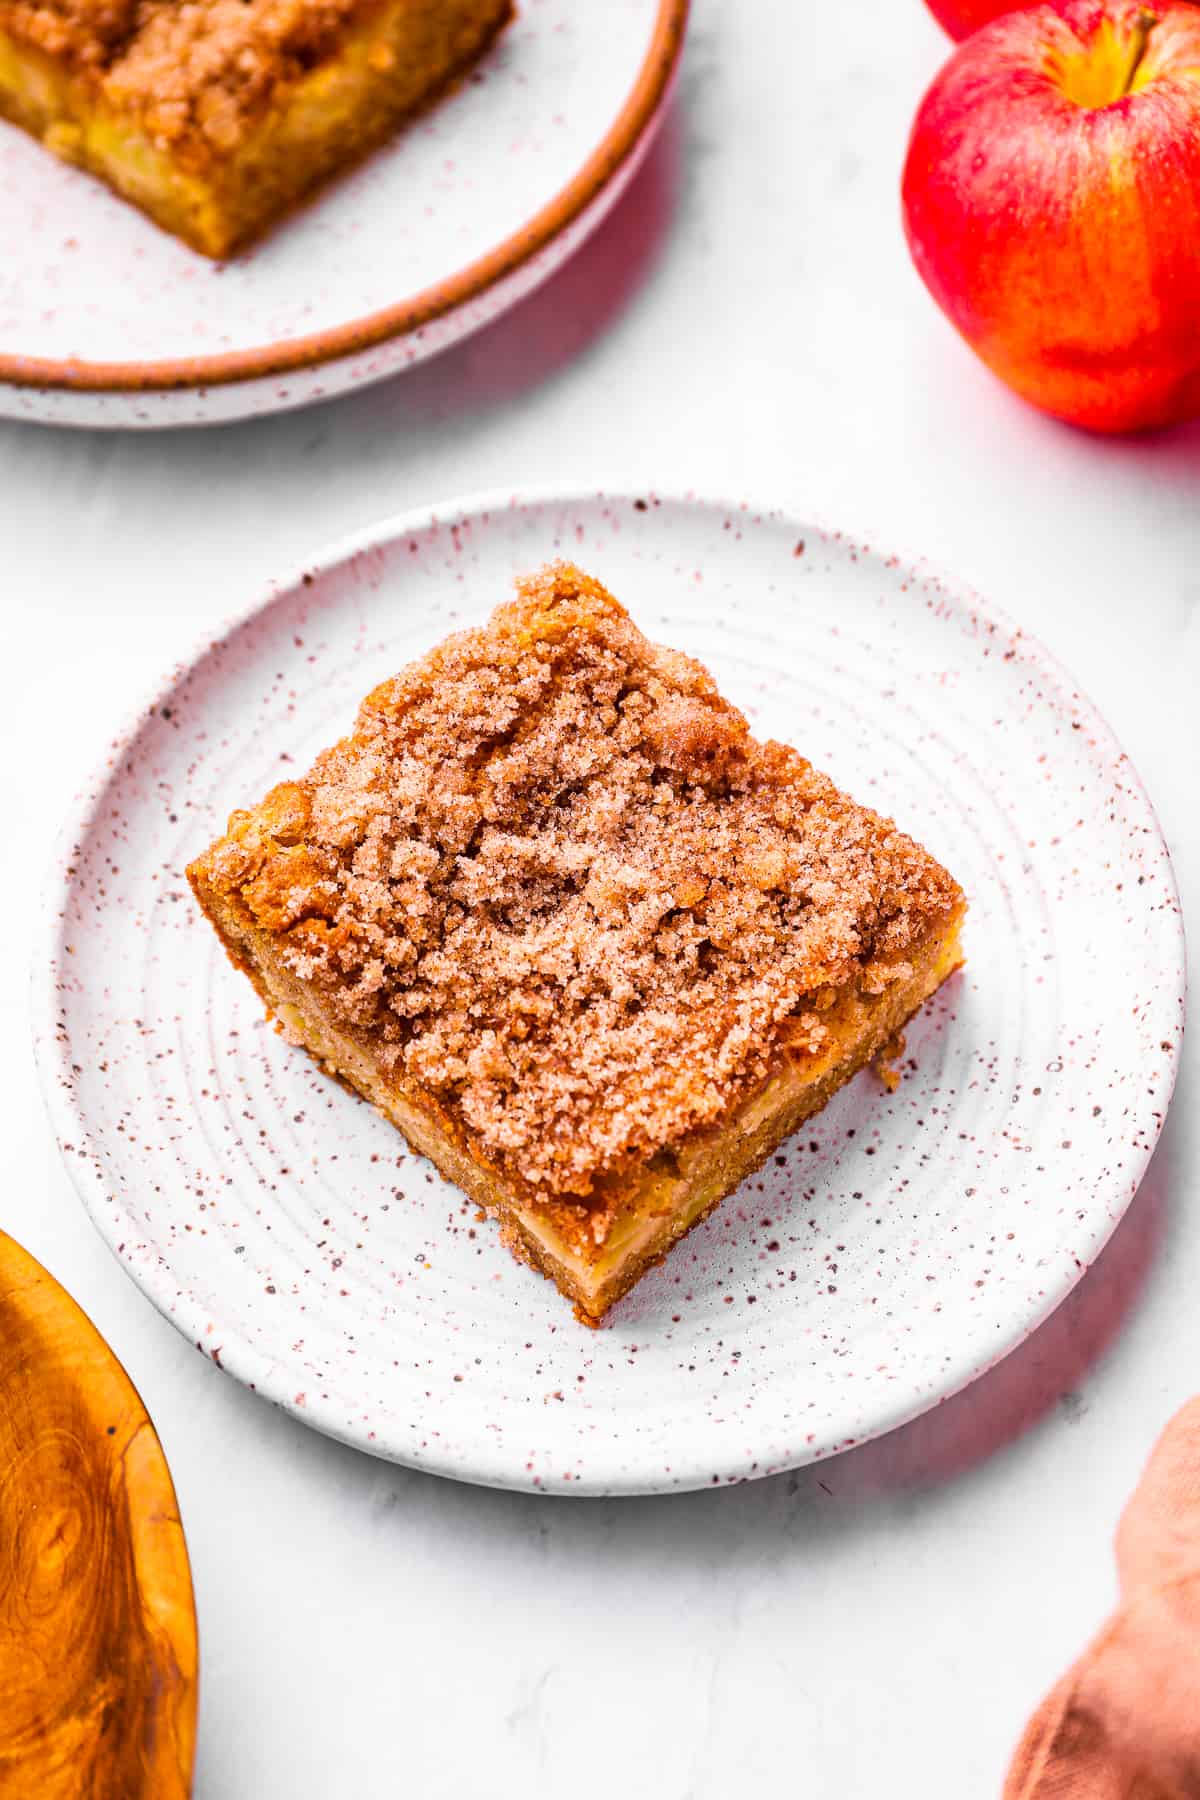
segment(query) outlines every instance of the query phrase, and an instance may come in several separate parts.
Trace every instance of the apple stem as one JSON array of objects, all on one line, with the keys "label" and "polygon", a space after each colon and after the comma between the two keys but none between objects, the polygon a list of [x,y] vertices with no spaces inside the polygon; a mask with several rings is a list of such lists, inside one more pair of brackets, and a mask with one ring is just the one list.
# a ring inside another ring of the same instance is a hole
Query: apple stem
[{"label": "apple stem", "polygon": [[1160,22],[1159,15],[1148,10],[1141,10],[1136,19],[1133,36],[1133,55],[1126,76],[1121,98],[1129,94],[1135,78],[1145,56],[1153,29]]}]

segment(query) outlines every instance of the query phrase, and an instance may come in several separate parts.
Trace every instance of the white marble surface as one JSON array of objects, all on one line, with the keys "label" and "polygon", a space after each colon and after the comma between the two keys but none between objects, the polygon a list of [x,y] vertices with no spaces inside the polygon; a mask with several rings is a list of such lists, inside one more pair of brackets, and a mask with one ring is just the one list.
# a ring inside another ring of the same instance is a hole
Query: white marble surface
[{"label": "white marble surface", "polygon": [[944,48],[918,2],[830,7],[697,0],[681,89],[661,147],[599,239],[542,294],[470,344],[392,384],[322,410],[208,434],[133,439],[0,428],[5,751],[0,770],[11,855],[3,887],[6,1134],[0,1219],[78,1296],[132,1373],[156,1420],[175,1474],[194,1565],[202,1639],[199,1800],[371,1800],[403,1791],[434,1800],[620,1791],[633,1800],[713,1800],[771,1785],[818,1800],[881,1794],[951,1800],[996,1794],[1009,1747],[1037,1696],[1096,1625],[1112,1598],[1111,1528],[1155,1434],[1200,1381],[1197,1043],[1188,1049],[1167,1134],[1126,1223],[1066,1307],[1017,1355],[972,1390],[899,1435],[797,1477],[670,1500],[565,1503],[470,1490],[372,1462],[319,1439],[243,1392],[182,1341],[132,1288],[85,1221],[44,1124],[27,1043],[26,956],[52,833],[73,789],[142,690],[200,634],[314,545],[396,508],[483,486],[594,478],[699,488],[783,502],[943,561],[1038,631],[1113,720],[1159,808],[1192,919],[1200,906],[1195,695],[1200,677],[1200,427],[1133,443],[1095,442],[1039,419],[1001,391],[958,344],[909,270],[895,196],[907,121]]}]

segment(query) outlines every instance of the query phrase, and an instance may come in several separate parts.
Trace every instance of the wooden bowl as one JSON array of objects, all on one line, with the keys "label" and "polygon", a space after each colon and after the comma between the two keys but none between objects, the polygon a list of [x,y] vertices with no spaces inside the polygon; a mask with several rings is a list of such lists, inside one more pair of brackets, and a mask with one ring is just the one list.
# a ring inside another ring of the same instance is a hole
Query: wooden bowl
[{"label": "wooden bowl", "polygon": [[196,1726],[197,1636],[188,1557],[172,1480],[151,1421],[126,1374],[77,1304],[20,1246],[0,1231],[0,1793],[72,1800],[84,1795],[124,1800],[179,1800],[190,1793]]}]

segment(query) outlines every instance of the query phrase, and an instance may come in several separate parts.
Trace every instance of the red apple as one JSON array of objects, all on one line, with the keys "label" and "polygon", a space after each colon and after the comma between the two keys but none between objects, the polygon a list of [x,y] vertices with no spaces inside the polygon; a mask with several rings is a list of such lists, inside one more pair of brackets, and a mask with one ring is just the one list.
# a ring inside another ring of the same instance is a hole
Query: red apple
[{"label": "red apple", "polygon": [[990,368],[1028,401],[1052,414],[1095,430],[1122,431],[1177,421],[1200,412],[1200,9],[1184,0],[1052,0],[988,24],[954,52],[924,98],[913,126],[903,178],[904,225],[916,267],[943,311]]},{"label": "red apple", "polygon": [[928,7],[942,26],[954,38],[961,41],[985,24],[1020,5],[1023,0],[927,0]]},{"label": "red apple", "polygon": [[1030,4],[1030,0],[927,0],[928,7],[946,31],[956,40],[961,41],[985,24],[1013,10],[1019,10]]}]

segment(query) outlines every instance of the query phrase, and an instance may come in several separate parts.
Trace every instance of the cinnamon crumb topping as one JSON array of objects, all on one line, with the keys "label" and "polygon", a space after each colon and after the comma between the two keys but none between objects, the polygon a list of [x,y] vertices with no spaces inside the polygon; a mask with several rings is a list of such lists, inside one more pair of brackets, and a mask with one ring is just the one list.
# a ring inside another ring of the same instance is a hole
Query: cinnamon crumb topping
[{"label": "cinnamon crumb topping", "polygon": [[876,993],[906,973],[905,954],[951,917],[962,896],[949,874],[890,822],[850,801],[790,747],[757,741],[699,663],[647,641],[609,593],[577,569],[560,563],[526,580],[484,628],[456,635],[368,696],[351,736],[322,755],[304,779],[280,784],[254,812],[241,812],[193,869],[273,937],[289,969],[318,989],[336,1024],[359,1035],[398,1087],[428,1093],[481,1156],[544,1198],[589,1196],[609,1177],[717,1121],[785,1056],[820,1049],[823,1010],[848,983]]},{"label": "cinnamon crumb topping", "polygon": [[0,0],[0,27],[19,41],[36,47],[52,58],[59,58],[78,70],[97,70],[105,68],[136,31],[140,0]]},{"label": "cinnamon crumb topping", "polygon": [[[382,11],[377,0],[0,0],[0,30],[38,49],[94,83],[113,108],[134,115],[159,148],[179,147],[196,166],[231,153],[243,144],[279,94],[342,48],[347,28]],[[448,13],[443,0],[411,0],[408,39],[414,60],[442,68],[478,47],[482,20],[459,8]],[[375,49],[377,58],[392,54],[382,41]]]}]

